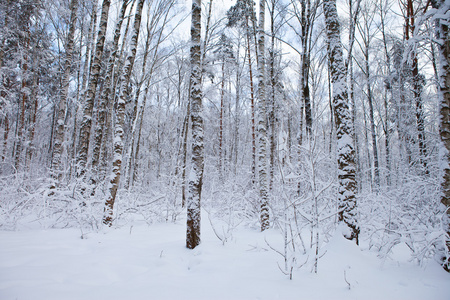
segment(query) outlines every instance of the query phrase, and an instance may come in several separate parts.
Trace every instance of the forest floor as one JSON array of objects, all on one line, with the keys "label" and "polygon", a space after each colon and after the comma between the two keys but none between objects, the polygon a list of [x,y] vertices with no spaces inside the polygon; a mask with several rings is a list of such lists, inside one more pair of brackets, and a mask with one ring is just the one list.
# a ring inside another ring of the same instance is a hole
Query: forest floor
[{"label": "forest floor", "polygon": [[[148,225],[144,223],[92,232],[82,232],[78,229],[22,229],[18,231],[0,231],[0,299],[5,300],[77,300],[172,299],[176,300],[185,299],[336,299],[385,299],[399,299],[448,300],[450,293],[450,274],[444,272],[433,259],[423,266],[409,260],[407,245],[397,245],[388,259],[379,259],[376,253],[362,246],[358,247],[346,240],[337,232],[321,250],[323,254],[318,263],[318,273],[311,272],[313,267],[311,258],[303,267],[294,269],[292,281],[279,270],[284,267],[284,258],[270,248],[283,249],[282,235],[274,229],[262,233],[248,228],[237,228],[224,244],[215,235],[207,217],[203,216],[201,245],[192,251],[185,248],[185,225],[183,220],[172,223]],[[301,265],[306,256],[297,258],[297,265]]]}]

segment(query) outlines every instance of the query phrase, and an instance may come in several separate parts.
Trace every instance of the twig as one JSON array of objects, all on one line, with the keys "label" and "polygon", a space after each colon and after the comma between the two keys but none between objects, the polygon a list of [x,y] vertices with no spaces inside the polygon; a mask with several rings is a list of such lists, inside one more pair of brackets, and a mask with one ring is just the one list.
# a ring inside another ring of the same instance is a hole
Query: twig
[{"label": "twig", "polygon": [[348,286],[349,291],[351,289],[351,285],[348,281],[346,277],[346,270],[344,270],[344,278],[345,282],[349,285]]}]

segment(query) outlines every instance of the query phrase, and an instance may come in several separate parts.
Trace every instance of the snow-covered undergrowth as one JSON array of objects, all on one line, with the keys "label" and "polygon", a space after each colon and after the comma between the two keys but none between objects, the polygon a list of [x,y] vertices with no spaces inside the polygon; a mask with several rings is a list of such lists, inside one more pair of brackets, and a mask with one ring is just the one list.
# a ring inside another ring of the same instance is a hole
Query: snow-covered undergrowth
[{"label": "snow-covered undergrowth", "polygon": [[445,228],[443,220],[445,219],[445,207],[439,202],[440,192],[438,180],[431,178],[427,179],[411,176],[400,185],[394,186],[378,193],[368,193],[360,197],[360,212],[360,220],[363,239],[367,240],[370,248],[379,251],[380,258],[390,256],[392,248],[400,244],[406,245],[411,255],[411,259],[420,264],[424,264],[433,259],[439,261],[444,257],[449,255],[444,247],[445,237]]},{"label": "snow-covered undergrowth", "polygon": [[185,226],[182,217],[174,223],[164,223],[149,225],[144,221],[125,226],[81,233],[77,228],[57,229],[29,229],[18,231],[0,231],[0,299],[30,299],[34,300],[71,299],[236,299],[431,299],[447,299],[450,292],[450,277],[434,260],[422,267],[410,261],[410,252],[403,243],[394,247],[390,258],[381,261],[375,252],[367,250],[367,244],[359,247],[344,239],[337,230],[322,250],[324,254],[319,263],[317,275],[311,271],[311,265],[295,269],[292,281],[279,270],[277,264],[282,264],[280,256],[268,247],[267,242],[276,247],[282,247],[283,241],[278,231],[273,229],[263,233],[241,226],[234,229],[233,235],[225,244],[216,237],[203,211],[202,244],[192,251],[185,248]]},{"label": "snow-covered undergrowth", "polygon": [[263,233],[259,232],[259,207],[257,191],[249,188],[248,180],[209,181],[203,188],[202,244],[192,251],[185,248],[185,212],[181,207],[179,187],[169,182],[145,190],[119,191],[112,228],[105,228],[101,223],[105,194],[99,189],[92,197],[82,197],[76,184],[53,189],[47,179],[21,174],[0,178],[0,299],[29,299],[33,300],[72,299],[340,299],[447,299],[450,292],[450,275],[439,266],[444,236],[441,224],[442,211],[438,204],[438,184],[413,178],[388,191],[361,194],[359,199],[361,232],[360,247],[342,237],[341,228],[336,228],[335,203],[331,181],[325,176],[306,172],[300,191],[295,179],[298,175],[292,172],[284,177],[285,183],[276,182],[273,189],[276,194],[271,204],[272,229]]}]

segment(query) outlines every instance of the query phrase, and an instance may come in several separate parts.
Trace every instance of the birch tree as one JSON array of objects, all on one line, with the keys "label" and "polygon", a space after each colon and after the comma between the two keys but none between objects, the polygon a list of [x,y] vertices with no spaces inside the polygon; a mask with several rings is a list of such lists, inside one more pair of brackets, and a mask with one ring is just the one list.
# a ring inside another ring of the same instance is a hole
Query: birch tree
[{"label": "birch tree", "polygon": [[385,81],[384,110],[385,110],[384,122],[382,122],[385,139],[385,155],[386,167],[387,171],[386,178],[387,185],[390,185],[391,181],[391,166],[390,143],[390,137],[392,129],[390,128],[389,119],[388,91],[392,91],[391,61],[391,55],[388,49],[388,43],[386,30],[387,20],[386,16],[389,9],[388,0],[380,0],[379,6],[380,26],[380,30],[382,35],[384,55],[385,55],[385,61],[387,77]]},{"label": "birch tree", "polygon": [[112,101],[111,96],[113,88],[113,73],[117,58],[117,54],[122,25],[124,18],[126,9],[128,4],[128,0],[123,0],[116,25],[113,39],[112,50],[107,65],[107,67],[103,85],[104,85],[100,98],[97,119],[97,124],[95,131],[94,143],[92,153],[92,166],[94,170],[94,173],[97,173],[98,164],[99,164],[101,148],[104,136],[104,129],[106,125],[107,114],[107,110]]},{"label": "birch tree", "polygon": [[266,114],[267,116],[265,85],[265,34],[264,30],[265,22],[265,0],[260,0],[259,11],[258,40],[257,39],[258,49],[257,58],[258,72],[258,125],[257,129],[258,133],[258,165],[259,185],[261,212],[260,210],[261,232],[269,228],[269,205],[267,163],[267,133]]},{"label": "birch tree", "polygon": [[246,42],[247,58],[249,70],[250,92],[251,120],[252,156],[252,164],[251,168],[252,174],[252,182],[255,183],[256,179],[256,140],[255,117],[255,96],[253,78],[253,73],[251,49],[251,40],[255,40],[256,45],[256,30],[255,28],[256,24],[253,0],[238,0],[235,6],[231,7],[227,12],[228,23],[227,26],[232,27],[238,26],[244,29],[246,37]]},{"label": "birch tree", "polygon": [[359,227],[356,216],[357,212],[356,192],[357,186],[355,174],[356,169],[355,164],[355,152],[353,142],[353,135],[350,108],[346,84],[346,76],[345,65],[340,37],[340,24],[339,24],[335,0],[325,0],[323,3],[323,9],[325,17],[329,62],[333,92],[332,98],[336,128],[337,146],[338,181],[339,185],[338,192],[339,221],[345,223],[348,228],[344,235],[347,239],[354,240],[359,244]]},{"label": "birch tree", "polygon": [[[299,1],[300,7],[298,7],[297,1],[291,0],[292,6],[292,14],[301,26],[300,32],[291,26],[299,37],[301,41],[301,52],[300,56],[301,60],[300,75],[300,85],[302,102],[300,115],[300,130],[302,130],[303,124],[303,109],[305,114],[305,124],[307,136],[311,136],[312,121],[313,121],[311,105],[311,100],[309,84],[310,64],[311,36],[318,3],[316,0],[311,6],[311,0],[303,0]],[[300,132],[299,142],[302,143],[302,132]]]},{"label": "birch tree", "polygon": [[94,103],[100,72],[101,59],[103,52],[108,22],[109,11],[111,0],[103,0],[99,30],[93,60],[91,65],[89,81],[83,111],[83,118],[81,124],[78,146],[77,165],[77,176],[81,178],[85,174],[89,148],[93,114]]},{"label": "birch tree", "polygon": [[130,52],[125,62],[120,81],[119,97],[116,106],[116,122],[114,132],[114,157],[111,175],[111,179],[108,186],[109,194],[105,204],[103,223],[111,227],[112,223],[113,210],[119,184],[121,175],[121,170],[123,158],[124,136],[124,132],[125,106],[127,98],[129,94],[129,83],[136,55],[138,38],[139,38],[141,20],[144,0],[139,0],[136,9],[133,31],[130,46]]},{"label": "birch tree", "polygon": [[443,266],[446,271],[450,273],[450,35],[449,20],[450,5],[449,1],[439,0],[431,3],[437,10],[435,17],[437,24],[437,35],[440,59],[440,80],[439,84],[440,94],[440,130],[441,146],[443,173],[441,201],[446,210],[446,219],[444,216],[444,224],[447,235],[445,240],[447,249],[447,255],[444,259]]},{"label": "birch tree", "polygon": [[229,38],[224,34],[222,34],[216,46],[216,50],[214,50],[215,57],[218,59],[221,66],[220,100],[220,104],[219,111],[220,109],[219,120],[219,145],[218,162],[219,176],[221,179],[223,174],[224,160],[224,114],[225,106],[224,102],[225,94],[225,83],[227,79],[226,68],[230,68],[228,66],[235,57],[233,51],[231,42]]},{"label": "birch tree", "polygon": [[[360,151],[358,140],[358,136],[356,128],[357,110],[354,92],[354,81],[353,63],[354,59],[352,54],[354,46],[355,41],[356,25],[358,22],[358,18],[360,10],[360,6],[361,0],[357,0],[355,9],[354,6],[353,0],[348,0],[349,10],[349,33],[348,50],[346,64],[348,83],[348,95],[352,108],[353,139],[355,146],[355,163],[356,167],[355,176],[357,181],[359,181],[359,186],[361,186],[361,171],[359,155]],[[329,91],[330,96],[332,91]]]},{"label": "birch tree", "polygon": [[[168,24],[171,18],[170,13],[175,1],[171,0],[157,2],[154,8],[149,4],[147,15],[147,30],[146,34],[141,73],[141,78],[138,80],[136,89],[134,109],[133,113],[129,147],[128,168],[126,187],[133,186],[134,179],[137,175],[138,167],[133,163],[139,154],[139,144],[143,117],[147,101],[147,97],[155,69],[169,56],[167,55],[160,55],[159,49],[166,37],[165,32],[165,28]],[[144,98],[140,104],[138,104],[142,89]],[[137,143],[135,144],[136,130],[138,131]],[[133,149],[136,144],[136,151]],[[149,54],[153,55],[149,59]],[[150,64],[147,69],[148,62]],[[139,119],[140,123],[138,124]]]},{"label": "birch tree", "polygon": [[408,66],[407,71],[411,81],[413,95],[413,99],[415,103],[415,111],[417,127],[417,137],[419,149],[419,160],[426,173],[428,173],[427,158],[427,151],[425,133],[425,121],[422,94],[423,89],[425,84],[425,80],[423,75],[419,73],[419,66],[417,49],[418,45],[417,36],[416,19],[423,9],[420,5],[421,0],[415,7],[415,0],[406,0],[406,4],[403,0],[399,2],[402,4],[402,9],[405,22],[404,37],[409,47],[408,60],[407,62]]},{"label": "birch tree", "polygon": [[37,8],[35,3],[24,1],[17,1],[13,7],[19,9],[14,13],[17,13],[17,20],[13,21],[16,27],[13,35],[16,40],[12,44],[18,54],[16,63],[19,71],[16,81],[20,82],[18,106],[18,112],[16,130],[16,137],[14,153],[14,166],[17,171],[22,167],[22,153],[26,143],[25,139],[26,131],[26,120],[27,108],[30,104],[30,85],[31,69],[29,65],[31,61],[30,53],[31,43],[31,19]]},{"label": "birch tree", "polygon": [[371,74],[370,61],[370,56],[371,44],[377,33],[377,31],[372,30],[375,17],[375,13],[374,8],[369,7],[369,3],[365,3],[364,7],[362,8],[361,21],[356,23],[356,27],[357,27],[361,36],[361,41],[357,41],[358,44],[363,55],[364,61],[360,65],[362,71],[365,77],[366,95],[369,107],[369,112],[368,112],[370,124],[372,143],[375,190],[379,189],[380,182],[379,167],[379,161],[375,121],[374,114],[374,99],[372,83],[374,82]]},{"label": "birch tree", "polygon": [[204,161],[204,144],[203,140],[204,134],[203,128],[202,105],[202,92],[201,88],[202,84],[201,53],[201,0],[192,0],[190,60],[191,67],[189,100],[190,102],[190,115],[192,127],[192,150],[191,169],[189,177],[188,191],[188,195],[186,203],[187,209],[187,223],[186,248],[193,249],[200,244],[200,204],[203,179]]},{"label": "birch tree", "polygon": [[64,65],[64,73],[62,79],[62,86],[59,103],[57,110],[56,128],[55,130],[52,167],[54,179],[59,182],[62,178],[61,159],[63,148],[65,125],[66,108],[69,94],[69,86],[71,71],[71,66],[74,47],[74,39],[77,17],[78,0],[71,0],[69,7],[70,13],[69,29],[65,49],[66,55]]}]

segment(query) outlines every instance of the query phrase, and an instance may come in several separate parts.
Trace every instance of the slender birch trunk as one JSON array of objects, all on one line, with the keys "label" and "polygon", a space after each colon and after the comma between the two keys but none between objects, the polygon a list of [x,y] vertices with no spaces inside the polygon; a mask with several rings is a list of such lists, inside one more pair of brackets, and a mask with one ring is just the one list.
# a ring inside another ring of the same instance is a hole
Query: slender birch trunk
[{"label": "slender birch trunk", "polygon": [[[332,140],[333,142],[334,131],[335,127],[334,116],[334,109],[332,99],[332,90],[331,77],[330,64],[328,59],[327,76],[327,83],[328,97],[328,101],[330,113],[330,129],[329,140],[330,138],[329,145],[329,151],[330,155],[332,153],[333,145]],[[355,124],[353,114],[352,115],[352,123]],[[355,106],[353,102],[352,103],[352,107],[354,108]],[[353,132],[356,133],[356,131]]]},{"label": "slender birch trunk", "polygon": [[204,136],[202,110],[202,88],[201,47],[201,0],[192,0],[191,38],[190,59],[191,68],[190,85],[190,95],[192,131],[192,161],[191,159],[192,168],[189,177],[189,188],[187,202],[187,223],[186,248],[193,249],[200,244],[200,207],[204,165],[204,144],[203,140]]},{"label": "slender birch trunk", "polygon": [[438,43],[440,59],[440,80],[439,84],[440,92],[440,133],[442,153],[443,179],[441,185],[442,190],[441,199],[442,204],[446,207],[446,214],[447,218],[444,217],[444,224],[447,235],[445,240],[447,249],[447,257],[444,257],[443,266],[446,271],[450,273],[450,33],[448,13],[450,9],[450,5],[448,1],[441,0],[433,2],[433,6],[438,9],[436,13],[442,17],[437,18],[437,37],[440,42]]},{"label": "slender birch trunk", "polygon": [[[126,0],[128,4],[132,4],[128,10],[129,14],[123,18],[128,20],[127,21],[121,43],[120,51],[116,54],[116,61],[113,67],[113,71],[111,77],[111,86],[110,91],[111,95],[108,99],[108,112],[106,115],[106,130],[103,134],[102,144],[100,157],[101,157],[98,169],[99,178],[102,180],[106,177],[107,170],[109,166],[109,162],[112,161],[111,157],[114,150],[108,146],[108,142],[112,141],[113,131],[113,114],[118,97],[115,92],[120,90],[120,84],[122,76],[121,70],[123,70],[124,62],[126,59],[124,56],[125,46],[130,44],[127,42],[131,21],[133,19],[130,14],[134,11],[138,1],[131,1]],[[119,84],[119,90],[117,87]]]},{"label": "slender birch trunk", "polygon": [[183,143],[182,148],[183,146],[182,169],[182,207],[185,207],[186,203],[186,188],[188,184],[187,181],[186,173],[187,163],[187,145],[189,128],[190,106],[190,100],[187,105],[186,115],[185,119],[183,123],[183,131],[182,135],[183,139]]},{"label": "slender birch trunk", "polygon": [[141,71],[141,78],[137,84],[133,104],[133,111],[130,119],[131,127],[130,139],[128,153],[128,161],[125,167],[126,173],[125,189],[130,189],[130,184],[134,158],[135,132],[138,124],[138,120],[140,115],[140,111],[143,109],[143,105],[139,106],[139,97],[140,99],[142,85],[144,85],[145,77],[149,75],[145,72],[147,64],[147,60],[149,52],[149,47],[152,36],[152,26],[154,25],[154,21],[155,15],[150,18],[150,13],[151,5],[148,5],[147,16],[147,35],[145,44],[143,52],[143,61]]},{"label": "slender birch trunk", "polygon": [[[143,120],[145,109],[146,96],[143,97],[145,97],[143,103],[139,112],[138,119],[140,120],[138,134],[136,144],[136,149],[134,153],[133,154],[133,158],[136,159],[139,157],[140,145],[141,136]],[[135,165],[133,169],[133,171],[130,181],[130,186],[132,187],[138,178],[139,165]],[[146,91],[145,95],[146,93],[147,95],[147,89]]]},{"label": "slender birch trunk", "polygon": [[302,0],[301,21],[301,38],[302,44],[301,67],[301,94],[305,112],[305,120],[306,134],[308,138],[310,138],[312,129],[312,117],[311,102],[309,86],[309,70],[310,62],[309,43],[310,25],[311,27],[310,18],[310,0]]},{"label": "slender birch trunk", "polygon": [[[355,172],[355,178],[359,184],[357,188],[361,189],[361,180],[362,176],[361,172],[360,151],[360,146],[357,131],[356,125],[357,113],[357,109],[356,102],[354,94],[354,82],[353,61],[353,57],[349,57],[349,64],[348,68],[349,76],[349,100],[351,104],[352,110],[352,122],[353,138],[355,145],[355,163],[356,167]],[[331,89],[329,93],[331,96]],[[329,98],[332,99],[332,97]]]},{"label": "slender birch trunk", "polygon": [[257,129],[258,133],[258,165],[259,185],[261,212],[260,210],[261,232],[269,228],[269,205],[267,163],[267,130],[266,117],[267,113],[266,100],[265,73],[265,39],[264,35],[265,13],[265,0],[260,0],[259,15],[258,38],[257,42],[258,48],[258,54],[257,52],[258,59],[257,63],[258,67],[258,125]]},{"label": "slender birch trunk", "polygon": [[125,115],[125,104],[128,96],[130,79],[136,55],[138,38],[139,38],[141,19],[144,0],[139,0],[137,5],[130,47],[130,52],[125,63],[120,82],[120,90],[116,110],[116,123],[114,133],[114,157],[111,175],[111,180],[109,184],[109,194],[105,204],[103,223],[111,227],[112,223],[113,210],[121,175],[121,169],[123,158],[124,123]]},{"label": "slender birch trunk", "polygon": [[219,127],[219,158],[218,162],[219,174],[219,178],[223,179],[222,178],[223,172],[222,167],[223,169],[223,125],[224,109],[225,79],[225,73],[224,69],[225,65],[225,58],[223,58],[221,69],[222,75],[221,85],[220,102],[220,106]]},{"label": "slender birch trunk", "polygon": [[[368,150],[366,152],[367,156],[367,160],[366,158],[367,164],[367,169],[371,169],[372,167],[372,158],[371,154],[369,150],[370,149],[369,140],[369,134],[368,130],[369,126],[368,121],[368,115],[366,112],[366,108],[365,103],[366,102],[362,101],[363,118],[364,124],[363,129],[364,127],[364,138],[365,146],[364,148]],[[373,191],[374,186],[373,185],[373,175],[371,171],[370,172],[366,172],[367,174],[367,182],[369,182],[370,186],[370,191]]]},{"label": "slender birch trunk", "polygon": [[[158,51],[163,37],[164,29],[167,24],[169,13],[174,3],[173,1],[169,1],[160,4],[150,19],[150,12],[151,6],[148,7],[147,34],[144,50],[142,69],[141,70],[142,76],[137,88],[135,98],[135,111],[133,112],[131,138],[129,150],[128,166],[127,171],[126,188],[132,187],[137,176],[138,170],[138,166],[134,164],[135,158],[137,158],[139,154],[139,145],[140,141],[143,117],[147,100],[147,96],[155,68],[158,62]],[[158,37],[151,60],[151,68],[146,72],[148,56],[150,52],[150,44],[152,39],[157,33]],[[144,91],[144,98],[141,104],[138,107],[138,101],[141,94],[141,87],[146,83]],[[138,136],[136,146],[136,150],[134,150],[135,140],[135,132],[138,127]],[[161,15],[164,15],[161,28],[157,28]],[[137,125],[140,119],[139,126]]]},{"label": "slender birch trunk", "polygon": [[253,78],[252,65],[250,45],[250,33],[248,27],[248,20],[247,23],[247,47],[248,59],[249,69],[250,89],[251,111],[251,124],[252,146],[252,182],[255,183],[256,179],[256,145],[255,122],[255,110],[254,89]]},{"label": "slender birch trunk", "polygon": [[107,66],[107,68],[103,85],[104,85],[100,98],[99,103],[97,119],[97,125],[95,129],[94,144],[92,150],[92,166],[94,175],[98,172],[98,168],[102,144],[104,132],[106,126],[107,116],[107,111],[114,96],[112,95],[112,81],[114,66],[116,63],[119,40],[120,38],[122,25],[124,18],[126,9],[128,4],[128,0],[123,0],[121,8],[117,22],[113,39],[113,47]]},{"label": "slender birch trunk", "polygon": [[276,120],[275,116],[276,96],[276,91],[277,79],[275,73],[275,23],[275,0],[272,0],[271,5],[270,13],[271,25],[271,35],[269,55],[270,63],[270,89],[271,87],[269,106],[268,120],[269,120],[268,128],[270,128],[270,138],[269,145],[270,143],[269,166],[269,191],[273,190],[274,175],[275,163],[276,141]]},{"label": "slender birch trunk", "polygon": [[81,177],[85,175],[89,148],[93,114],[94,103],[100,70],[101,60],[104,46],[108,20],[110,4],[111,0],[103,0],[102,9],[96,47],[90,70],[90,75],[83,112],[83,118],[81,123],[80,134],[78,143],[77,168],[77,176]]},{"label": "slender birch trunk", "polygon": [[241,74],[239,58],[240,40],[238,37],[238,42],[236,56],[236,83],[235,106],[235,117],[234,126],[235,130],[234,135],[234,173],[236,176],[237,172],[238,157],[239,135],[239,127],[240,99],[240,95],[241,83],[240,82]]},{"label": "slender birch trunk", "polygon": [[38,95],[39,77],[36,71],[35,71],[41,60],[37,59],[33,64],[33,74],[32,91],[30,96],[31,108],[29,120],[30,124],[28,130],[28,145],[26,153],[26,164],[28,169],[30,166],[31,160],[34,153],[35,148],[34,144],[34,140],[36,129],[36,125],[38,106]]},{"label": "slender birch trunk", "polygon": [[65,50],[66,53],[64,65],[64,72],[62,80],[62,88],[60,96],[60,100],[57,108],[56,127],[54,135],[53,145],[52,176],[58,183],[61,181],[63,174],[61,163],[61,158],[63,150],[66,108],[68,100],[69,93],[70,73],[72,61],[74,45],[74,38],[77,19],[78,0],[71,0],[69,8],[71,12],[70,18],[69,29]]},{"label": "slender birch trunk", "polygon": [[[17,122],[16,131],[16,143],[14,155],[14,166],[17,173],[20,167],[24,141],[25,125],[25,117],[27,105],[29,101],[27,77],[28,77],[28,56],[25,54],[23,54],[22,59],[22,63],[21,72],[22,70],[21,78],[21,87],[19,99],[19,105]],[[28,50],[29,44],[29,30],[30,29],[26,28],[26,35],[23,47]]]},{"label": "slender birch trunk", "polygon": [[384,98],[384,103],[385,119],[383,124],[385,137],[385,149],[386,171],[387,171],[386,178],[386,182],[389,187],[391,184],[391,180],[390,173],[391,175],[390,138],[389,117],[388,92],[390,89],[392,95],[392,88],[391,63],[391,55],[388,49],[387,44],[387,40],[385,24],[385,18],[386,14],[385,10],[386,8],[382,5],[380,5],[381,33],[382,33],[383,43],[386,61],[387,74],[388,78],[385,85]]},{"label": "slender birch trunk", "polygon": [[3,137],[4,137],[3,145],[2,162],[4,162],[6,157],[8,143],[7,142],[9,134],[10,129],[9,122],[9,118],[7,114],[5,115],[4,124],[5,124],[4,133]]},{"label": "slender birch trunk", "polygon": [[[361,189],[361,182],[360,178],[362,177],[361,172],[360,154],[360,150],[358,138],[356,125],[357,111],[356,102],[354,94],[354,82],[353,61],[353,57],[352,53],[355,40],[356,25],[358,20],[358,16],[360,11],[360,4],[361,0],[357,0],[356,7],[357,8],[353,9],[353,0],[349,0],[349,41],[347,58],[346,62],[347,66],[347,76],[349,81],[348,86],[348,94],[352,109],[353,138],[355,146],[355,163],[356,167],[355,176],[356,180],[359,184],[356,189]],[[331,92],[329,89],[329,93],[331,96]]]},{"label": "slender birch trunk", "polygon": [[349,103],[346,85],[346,79],[345,64],[343,58],[342,44],[340,38],[340,29],[335,0],[325,0],[323,4],[328,42],[328,54],[330,63],[331,79],[333,87],[333,103],[336,127],[338,170],[339,168],[338,176],[339,186],[338,193],[339,221],[344,222],[347,226],[349,230],[343,234],[347,239],[354,240],[359,244],[359,227],[356,216],[357,212],[356,192],[357,186],[355,175],[355,152],[353,144],[353,134]]},{"label": "slender birch trunk", "polygon": [[[89,67],[91,62],[92,54],[92,48],[95,38],[95,33],[97,29],[97,12],[98,0],[94,0],[92,6],[91,18],[88,31],[86,43],[86,47],[85,60],[83,70],[82,82],[81,86],[82,90],[82,101],[84,101],[86,97],[87,84],[89,76]],[[80,43],[83,41],[80,39]]]},{"label": "slender birch trunk", "polygon": [[[423,111],[422,88],[423,90],[424,81],[423,76],[419,73],[418,60],[418,56],[416,48],[414,44],[418,42],[414,38],[416,34],[416,29],[415,21],[418,10],[415,11],[414,6],[414,0],[407,0],[406,3],[402,3],[406,14],[404,15],[405,23],[404,37],[406,41],[410,43],[410,53],[408,53],[411,57],[409,66],[411,70],[411,76],[413,97],[416,107],[416,118],[419,152],[419,161],[426,174],[428,170],[426,158],[427,152],[425,138],[425,123]],[[412,136],[411,141],[412,143]]]},{"label": "slender birch trunk", "polygon": [[[370,82],[370,76],[369,53],[369,42],[370,41],[366,40],[367,44],[366,43],[366,48],[364,52],[365,62],[365,69],[367,92],[367,96],[369,107],[369,114],[371,133],[373,153],[374,169],[374,178],[375,188],[376,192],[379,188],[380,184],[379,165],[378,152],[376,130],[375,125],[374,114],[373,101],[372,90]],[[369,32],[366,33],[369,35]]]}]

